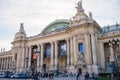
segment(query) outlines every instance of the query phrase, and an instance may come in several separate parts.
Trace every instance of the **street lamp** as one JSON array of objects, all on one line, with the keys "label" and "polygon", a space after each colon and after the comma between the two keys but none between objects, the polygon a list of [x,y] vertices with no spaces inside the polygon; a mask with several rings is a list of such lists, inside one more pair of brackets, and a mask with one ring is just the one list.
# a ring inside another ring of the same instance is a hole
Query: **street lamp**
[{"label": "street lamp", "polygon": [[12,68],[15,74],[16,70],[16,61],[12,61]]},{"label": "street lamp", "polygon": [[40,52],[36,50],[38,49],[36,48],[33,52],[32,57],[33,63],[32,67],[34,70],[35,71],[31,73],[36,73],[37,71],[37,66],[34,65],[38,63],[35,63],[38,61],[36,61],[38,57]]},{"label": "street lamp", "polygon": [[110,55],[110,61],[113,73],[115,70],[115,72],[119,72],[118,64],[117,59],[117,50],[116,52],[117,47],[119,47],[120,40],[118,39],[115,40],[114,38],[113,40],[109,40],[109,44],[111,45],[113,50],[113,54]]},{"label": "street lamp", "polygon": [[25,66],[26,70],[26,74],[27,72],[28,63],[29,57],[25,57],[25,61],[26,67]]}]

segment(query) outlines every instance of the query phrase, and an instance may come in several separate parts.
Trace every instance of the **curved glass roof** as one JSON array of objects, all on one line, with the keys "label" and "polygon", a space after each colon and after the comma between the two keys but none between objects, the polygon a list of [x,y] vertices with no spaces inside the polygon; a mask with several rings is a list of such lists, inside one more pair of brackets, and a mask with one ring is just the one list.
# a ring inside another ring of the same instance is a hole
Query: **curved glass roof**
[{"label": "curved glass roof", "polygon": [[103,34],[108,32],[112,32],[118,30],[120,30],[120,24],[115,24],[117,25],[113,25],[101,28],[103,29]]},{"label": "curved glass roof", "polygon": [[45,27],[45,28],[41,33],[43,34],[52,32],[57,31],[63,30],[68,28],[69,26],[69,20],[65,19],[58,19],[54,21]]}]

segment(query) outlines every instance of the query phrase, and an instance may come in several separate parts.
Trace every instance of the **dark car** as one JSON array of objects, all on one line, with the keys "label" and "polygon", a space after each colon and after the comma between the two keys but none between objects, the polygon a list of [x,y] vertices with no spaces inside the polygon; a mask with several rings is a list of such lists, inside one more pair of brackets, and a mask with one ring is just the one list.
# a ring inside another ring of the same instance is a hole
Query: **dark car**
[{"label": "dark car", "polygon": [[1,73],[0,76],[0,78],[5,78],[7,75],[5,73]]},{"label": "dark car", "polygon": [[7,77],[8,78],[12,78],[10,77],[16,73],[9,73]]},{"label": "dark car", "polygon": [[28,78],[27,74],[23,73],[16,73],[18,74],[11,75],[10,78],[15,78],[24,79]]}]

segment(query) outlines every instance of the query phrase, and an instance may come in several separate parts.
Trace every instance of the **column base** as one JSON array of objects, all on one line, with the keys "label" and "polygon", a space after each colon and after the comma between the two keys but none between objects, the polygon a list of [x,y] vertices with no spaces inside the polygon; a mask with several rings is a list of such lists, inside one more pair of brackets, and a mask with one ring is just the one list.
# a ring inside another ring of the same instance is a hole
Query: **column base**
[{"label": "column base", "polygon": [[37,72],[40,72],[40,67],[37,67]]},{"label": "column base", "polygon": [[43,67],[40,67],[40,71],[42,74],[43,70]]},{"label": "column base", "polygon": [[77,72],[77,68],[76,70],[74,65],[72,65],[68,67],[68,73],[76,74],[75,73]]},{"label": "column base", "polygon": [[54,67],[52,65],[50,68],[50,71],[53,71],[54,69]]},{"label": "column base", "polygon": [[53,70],[58,70],[56,65],[55,67],[54,65]]},{"label": "column base", "polygon": [[98,65],[92,65],[92,69],[91,69],[93,74],[93,72],[96,74],[100,73],[98,71]]},{"label": "column base", "polygon": [[90,74],[92,74],[92,65],[87,65],[87,72]]}]

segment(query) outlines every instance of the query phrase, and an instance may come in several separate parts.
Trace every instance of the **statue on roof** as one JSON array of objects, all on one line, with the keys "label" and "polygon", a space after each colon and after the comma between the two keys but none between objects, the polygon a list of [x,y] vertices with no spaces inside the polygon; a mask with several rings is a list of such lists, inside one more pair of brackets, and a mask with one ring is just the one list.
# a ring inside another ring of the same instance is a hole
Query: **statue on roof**
[{"label": "statue on roof", "polygon": [[23,24],[25,23],[21,23],[20,25],[20,29],[19,32],[25,32],[24,29],[24,28]]},{"label": "statue on roof", "polygon": [[76,7],[79,13],[82,9],[83,11],[82,4],[82,0],[80,0],[76,5],[78,6]]},{"label": "statue on roof", "polygon": [[89,15],[90,19],[94,19],[92,17],[92,12],[89,12]]}]

